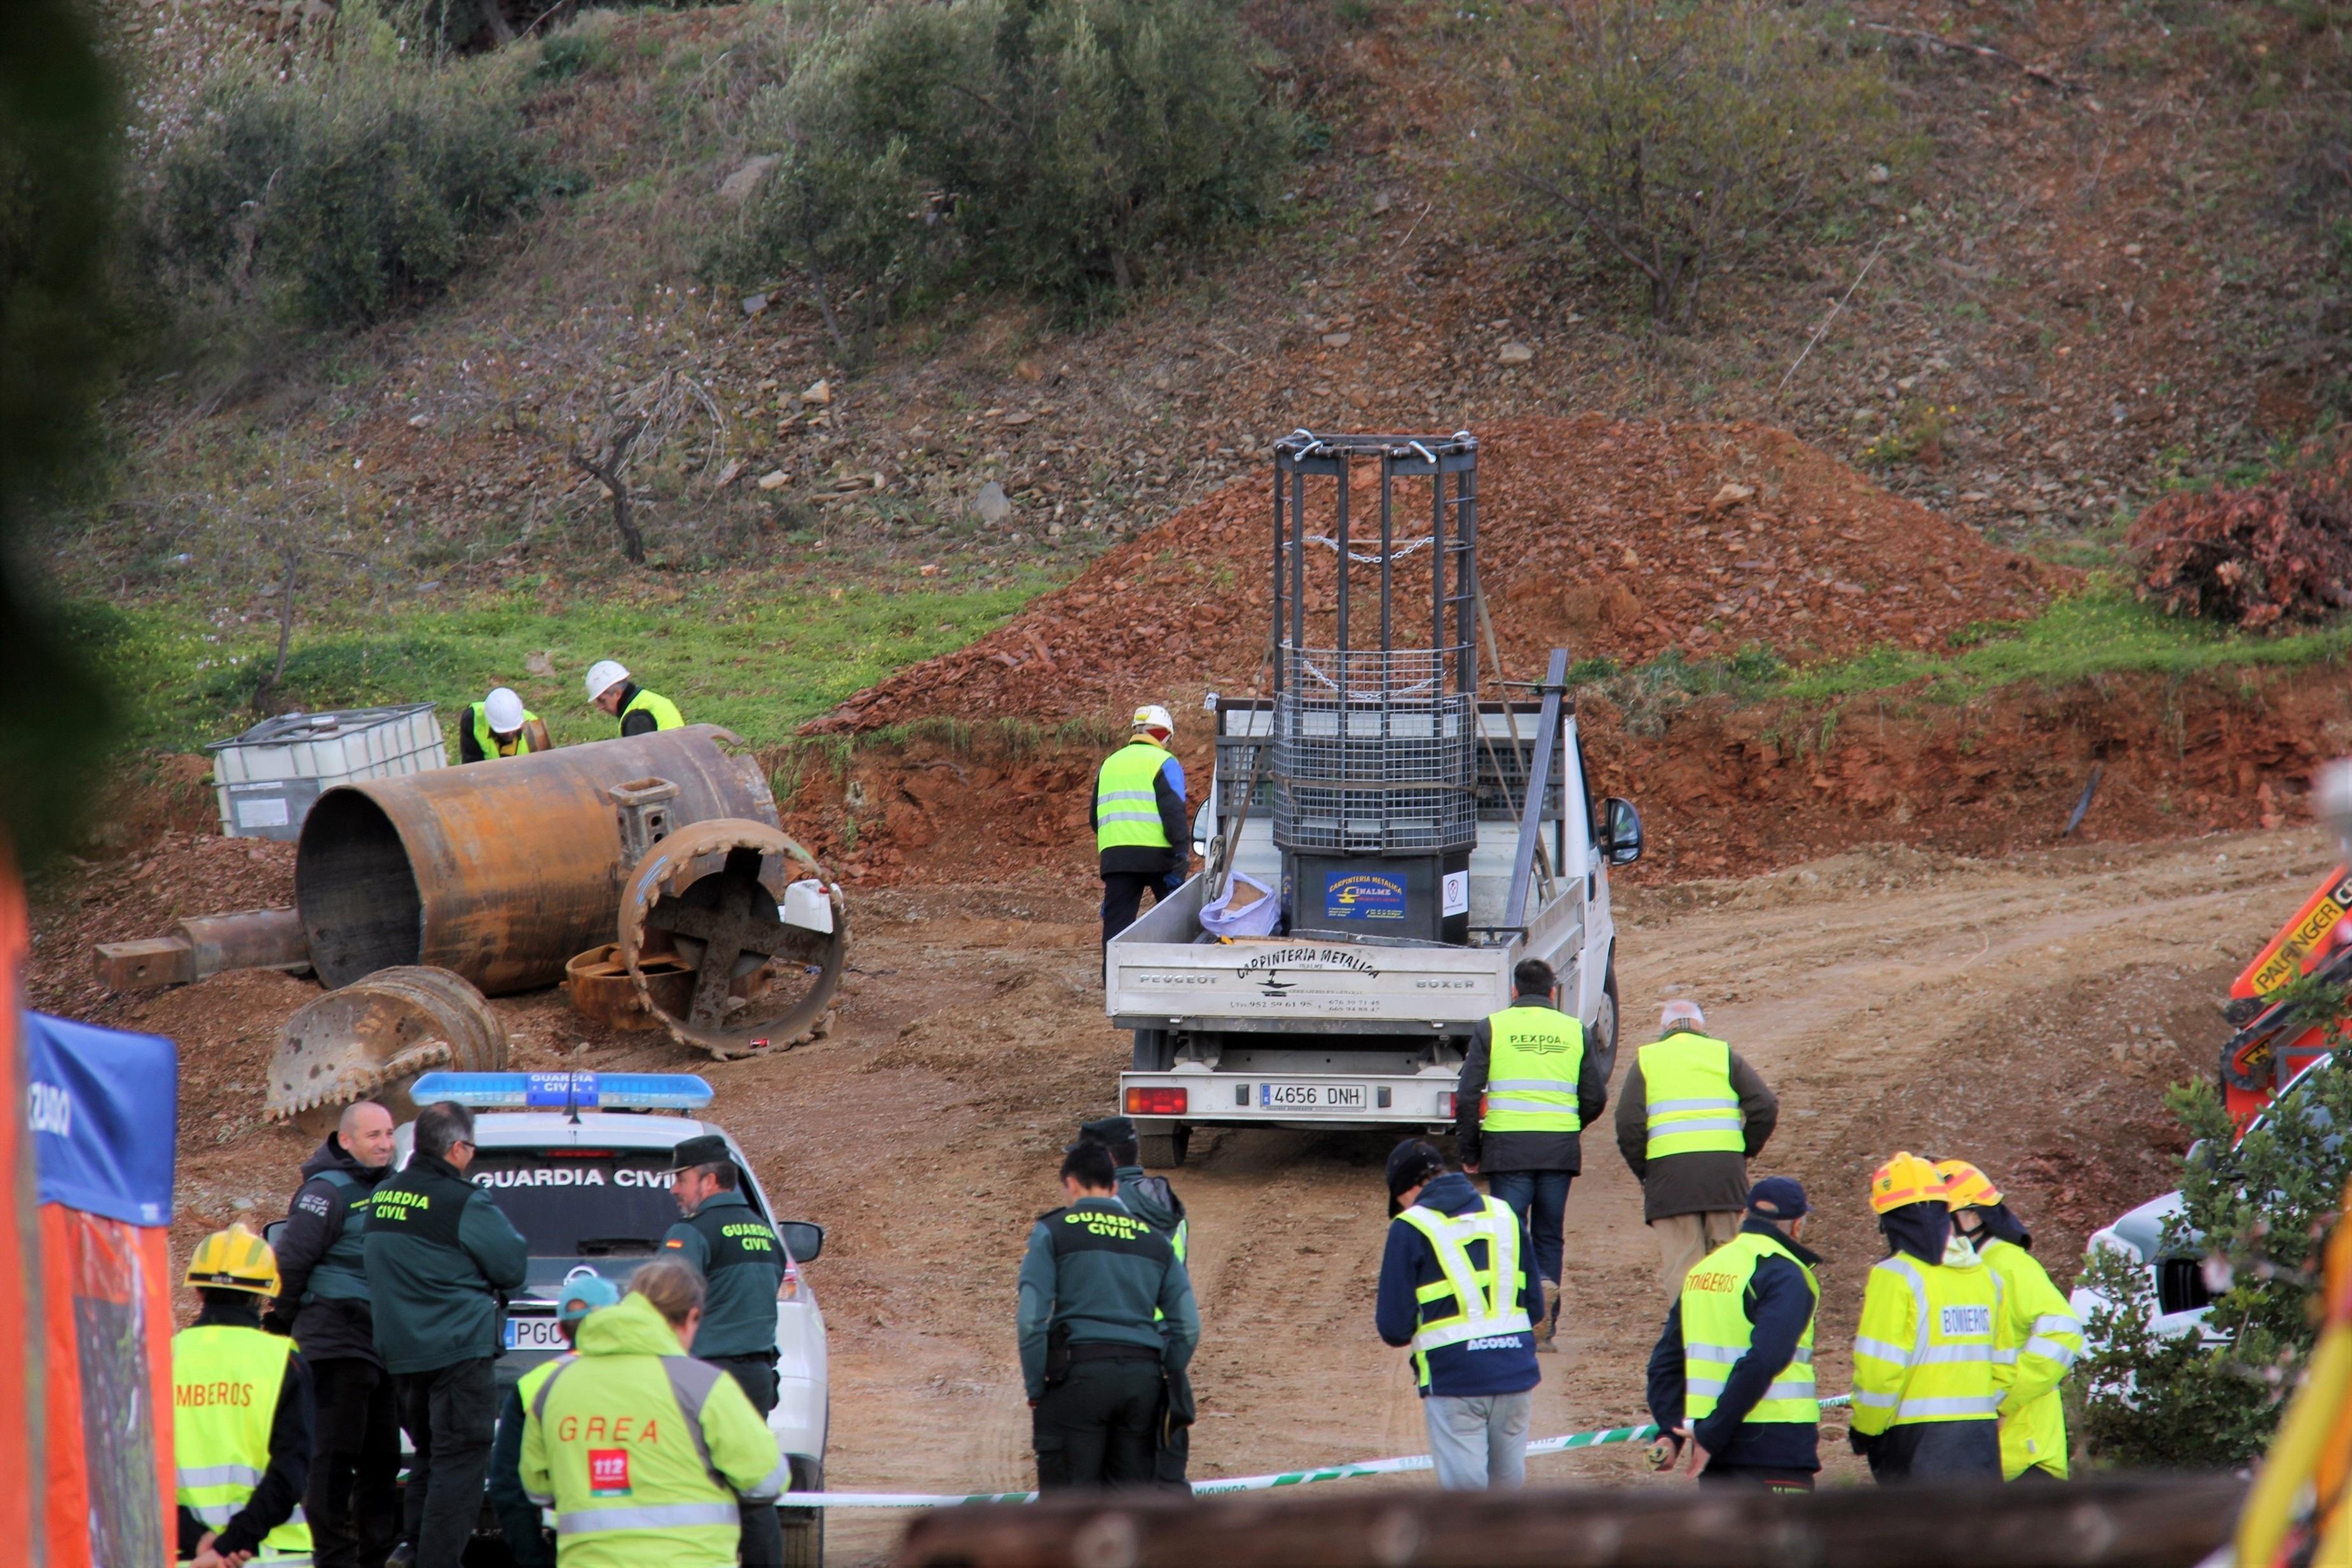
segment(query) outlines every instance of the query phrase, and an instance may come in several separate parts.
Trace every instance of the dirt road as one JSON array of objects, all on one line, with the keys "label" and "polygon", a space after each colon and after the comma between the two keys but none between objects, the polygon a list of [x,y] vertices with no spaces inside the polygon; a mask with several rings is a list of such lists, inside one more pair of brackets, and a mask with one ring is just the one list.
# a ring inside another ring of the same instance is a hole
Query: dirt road
[{"label": "dirt road", "polygon": [[[2230,978],[2326,868],[2319,836],[2304,831],[1969,862],[1904,849],[1863,850],[1741,882],[1689,883],[1622,896],[1620,961],[1631,1042],[1668,994],[1689,995],[1780,1091],[1783,1121],[1759,1169],[1800,1176],[1822,1205],[1823,1386],[1843,1388],[1861,1279],[1881,1250],[1860,1193],[1869,1167],[1897,1146],[1975,1157],[2008,1187],[2055,1270],[2070,1274],[2085,1230],[2167,1186],[2178,1139],[2160,1104],[2166,1082],[2210,1072],[2224,1030],[2214,1004]],[[1027,1429],[1012,1333],[1015,1270],[1029,1222],[1058,1200],[1052,1173],[1077,1120],[1107,1112],[1129,1046],[1102,1018],[1091,899],[1061,882],[867,894],[854,903],[854,972],[832,1037],[775,1058],[713,1066],[641,1038],[586,1040],[558,995],[503,999],[520,1065],[702,1070],[719,1090],[714,1114],[742,1138],[782,1209],[829,1227],[828,1250],[811,1273],[827,1312],[834,1358],[832,1486],[841,1490],[1013,1489],[1029,1484]],[[1404,1357],[1377,1343],[1370,1309],[1385,1226],[1381,1137],[1254,1133],[1195,1139],[1193,1163],[1173,1176],[1193,1218],[1192,1265],[1205,1322],[1194,1473],[1232,1475],[1420,1450],[1422,1428]],[[283,1204],[303,1141],[255,1120],[260,1071],[284,1017],[314,991],[280,975],[231,975],[150,999],[108,1004],[105,1019],[174,1035],[184,1049],[180,1239]],[[1662,1309],[1638,1195],[1605,1126],[1586,1137],[1585,1171],[1571,1197],[1563,1354],[1547,1359],[1535,1426],[1548,1435],[1641,1419],[1642,1370]],[[1617,1448],[1534,1460],[1539,1479],[1633,1479],[1634,1454]],[[886,1551],[896,1523],[869,1514],[836,1521],[836,1560],[867,1562]],[[54,946],[41,963],[79,966]]]},{"label": "dirt road", "polygon": [[[1977,863],[1895,850],[1860,852],[1743,883],[1691,883],[1628,899],[1620,951],[1629,1020],[1645,1022],[1666,994],[1692,995],[1781,1093],[1782,1128],[1760,1166],[1802,1177],[1824,1207],[1823,1386],[1843,1387],[1861,1276],[1880,1252],[1859,1192],[1869,1166],[1897,1145],[1969,1154],[1997,1174],[2041,1235],[2037,1251],[2068,1272],[2085,1228],[2165,1186],[2174,1140],[2159,1103],[2164,1082],[2207,1071],[2224,1031],[2213,1005],[2229,977],[2326,867],[2317,836],[2297,831]],[[1056,1201],[1051,1171],[1076,1120],[1105,1111],[1126,1047],[1101,1019],[1089,908],[1078,897],[975,890],[894,895],[863,912],[857,975],[835,1037],[780,1059],[717,1069],[720,1115],[746,1140],[782,1207],[833,1228],[816,1278],[828,1307],[835,1357],[833,1487],[948,1490],[1028,1485],[1026,1430],[1012,1339],[1013,1276],[1029,1220]],[[1420,1417],[1404,1359],[1374,1338],[1369,1311],[1384,1231],[1380,1137],[1253,1133],[1202,1140],[1176,1180],[1193,1218],[1193,1270],[1204,1317],[1195,1474],[1245,1473],[1421,1449]],[[1642,1367],[1662,1309],[1635,1186],[1605,1131],[1591,1135],[1568,1215],[1570,1287],[1562,1355],[1548,1359],[1535,1426],[1545,1435],[1640,1419]],[[1630,1479],[1633,1455],[1623,1449],[1535,1460],[1545,1479]],[[891,1537],[886,1520],[842,1517],[833,1544],[845,1562],[880,1553]]]}]

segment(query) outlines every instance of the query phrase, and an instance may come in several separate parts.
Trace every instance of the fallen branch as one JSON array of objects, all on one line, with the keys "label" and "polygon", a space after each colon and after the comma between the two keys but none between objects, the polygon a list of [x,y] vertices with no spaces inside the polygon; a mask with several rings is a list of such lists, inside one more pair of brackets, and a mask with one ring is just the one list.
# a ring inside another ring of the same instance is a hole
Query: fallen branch
[{"label": "fallen branch", "polygon": [[1887,36],[1904,38],[1934,48],[1973,55],[2005,64],[2063,95],[2086,91],[2084,87],[1992,47],[1950,39],[1922,29],[1857,19],[1853,25]]}]

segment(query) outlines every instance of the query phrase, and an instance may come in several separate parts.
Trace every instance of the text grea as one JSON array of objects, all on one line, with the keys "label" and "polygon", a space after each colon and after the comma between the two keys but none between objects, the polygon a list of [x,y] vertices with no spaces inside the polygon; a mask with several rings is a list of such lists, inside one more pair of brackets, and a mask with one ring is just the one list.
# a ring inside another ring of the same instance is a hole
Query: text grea
[{"label": "text grea", "polygon": [[665,1170],[625,1166],[609,1171],[594,1166],[543,1166],[479,1172],[472,1177],[477,1185],[488,1188],[530,1186],[592,1186],[608,1185],[623,1187],[670,1189],[674,1183],[674,1173]]}]

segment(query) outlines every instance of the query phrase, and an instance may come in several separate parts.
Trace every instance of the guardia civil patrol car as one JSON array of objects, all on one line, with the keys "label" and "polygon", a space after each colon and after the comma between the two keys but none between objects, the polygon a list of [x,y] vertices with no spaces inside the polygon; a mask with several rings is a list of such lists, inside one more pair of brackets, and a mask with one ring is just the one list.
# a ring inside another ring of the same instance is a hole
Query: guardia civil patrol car
[{"label": "guardia civil patrol car", "polygon": [[[829,1415],[826,1337],[822,1313],[804,1270],[821,1253],[824,1233],[818,1224],[779,1218],[740,1147],[723,1128],[695,1116],[714,1097],[707,1082],[688,1074],[562,1072],[434,1072],[417,1078],[408,1093],[419,1104],[453,1100],[476,1111],[476,1155],[466,1175],[486,1189],[530,1246],[527,1281],[509,1301],[502,1326],[507,1352],[496,1364],[501,1388],[564,1349],[555,1319],[556,1299],[566,1283],[583,1274],[602,1275],[617,1288],[660,1250],[664,1233],[682,1218],[671,1192],[673,1149],[688,1139],[712,1134],[725,1139],[746,1201],[775,1228],[787,1251],[784,1282],[776,1305],[780,1398],[769,1422],[789,1467],[793,1491],[822,1491]],[[814,1568],[822,1552],[822,1510],[783,1510],[787,1564]],[[396,1131],[395,1166],[404,1166],[412,1149],[413,1124]]]}]

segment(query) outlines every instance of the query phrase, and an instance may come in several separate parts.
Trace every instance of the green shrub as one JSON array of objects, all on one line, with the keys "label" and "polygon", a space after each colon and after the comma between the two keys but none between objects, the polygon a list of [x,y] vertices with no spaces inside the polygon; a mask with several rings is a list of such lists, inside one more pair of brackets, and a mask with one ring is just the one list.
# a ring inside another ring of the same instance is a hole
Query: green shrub
[{"label": "green shrub", "polygon": [[787,276],[803,279],[841,337],[849,303],[871,321],[911,287],[946,279],[1071,301],[1126,291],[1199,243],[1263,218],[1290,154],[1293,128],[1254,69],[1253,47],[1221,0],[951,0],[946,5],[895,5],[828,19],[784,82],[764,92],[752,110],[751,150],[779,159],[712,255],[711,270],[747,286]]},{"label": "green shrub", "polygon": [[1760,0],[1717,0],[1661,5],[1658,0],[1594,0],[1590,5],[1534,8],[1522,26],[1489,174],[1533,234],[1580,238],[1600,268],[1644,284],[1652,314],[1663,324],[1688,324],[1707,277],[1753,256],[1801,216],[1816,211],[1895,152],[1898,120],[1889,89],[1874,56],[1853,54],[1807,24],[1802,14]]},{"label": "green shrub", "polygon": [[2352,1167],[2352,1145],[2341,1130],[2352,1124],[2352,1066],[2341,1065],[2343,992],[2303,982],[2298,1001],[2312,1020],[2325,1019],[2339,1056],[2233,1149],[2229,1117],[2215,1089],[2203,1082],[2176,1087],[2168,1097],[2176,1114],[2200,1142],[2183,1165],[2183,1213],[2167,1227],[2167,1249],[2206,1255],[2209,1284],[2228,1282],[2210,1305],[2210,1322],[2230,1336],[2227,1345],[2209,1350],[2195,1337],[2161,1339],[2147,1328],[2154,1294],[2144,1269],[2102,1248],[2089,1260],[2081,1280],[2116,1305],[2092,1312],[2085,1325],[2094,1346],[2077,1380],[2084,1391],[2083,1433],[2095,1458],[2127,1468],[2217,1468],[2242,1465],[2263,1452],[2301,1377],[2317,1334],[2315,1309],[2323,1247]]},{"label": "green shrub", "polygon": [[373,323],[445,284],[466,264],[482,235],[515,210],[529,192],[535,159],[521,120],[521,74],[507,57],[437,64],[406,57],[381,23],[356,2],[343,6],[333,59],[314,80],[235,80],[209,91],[198,126],[163,158],[151,209],[148,245],[161,270],[184,296],[218,290],[234,304],[257,294],[276,296],[298,317],[322,326]]}]

